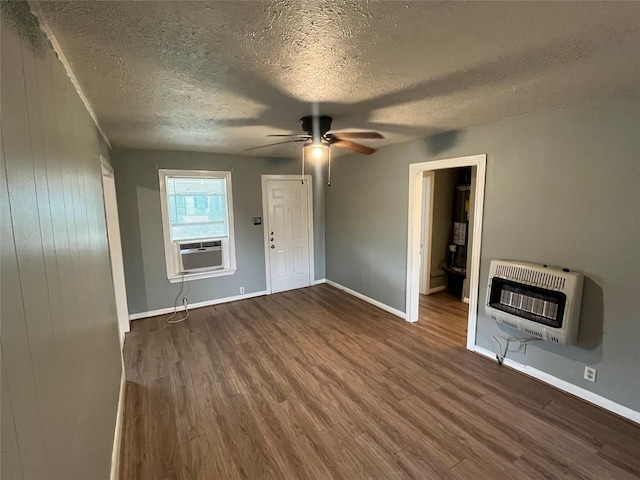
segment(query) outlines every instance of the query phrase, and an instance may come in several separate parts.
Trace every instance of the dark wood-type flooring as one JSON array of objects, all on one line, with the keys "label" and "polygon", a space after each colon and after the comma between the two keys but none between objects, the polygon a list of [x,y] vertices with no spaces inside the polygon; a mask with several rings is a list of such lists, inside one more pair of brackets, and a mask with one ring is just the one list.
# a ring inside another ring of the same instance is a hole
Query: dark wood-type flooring
[{"label": "dark wood-type flooring", "polygon": [[127,384],[121,467],[121,479],[367,479],[555,479],[562,478],[623,480],[640,477],[640,427],[464,349],[467,306],[444,293],[421,299],[421,321],[412,325],[329,286],[319,286],[194,310],[186,322],[168,326],[165,316],[135,321],[125,342]]}]

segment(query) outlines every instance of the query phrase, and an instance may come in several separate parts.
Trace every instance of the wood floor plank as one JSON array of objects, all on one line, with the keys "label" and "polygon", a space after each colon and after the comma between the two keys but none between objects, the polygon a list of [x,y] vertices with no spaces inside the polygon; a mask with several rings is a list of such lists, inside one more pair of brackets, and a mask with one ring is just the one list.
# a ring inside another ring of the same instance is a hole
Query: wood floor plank
[{"label": "wood floor plank", "polygon": [[587,480],[592,477],[585,477],[579,472],[572,468],[568,462],[558,460],[533,451],[529,451],[524,453],[513,465],[513,469],[535,479],[556,480],[556,479],[579,480]]},{"label": "wood floor plank", "polygon": [[359,440],[363,434],[352,437],[339,423],[331,428],[319,433],[338,461],[340,467],[346,467],[349,478],[402,478],[398,475],[394,475],[394,469],[377,452],[370,449]]},{"label": "wood floor plank", "polygon": [[379,433],[379,437],[388,451],[393,452],[401,450],[410,444],[416,433],[408,424],[401,422],[401,418],[395,414],[392,408],[369,391],[360,389],[356,385],[320,366],[318,369],[324,377],[334,388],[334,395],[341,396],[344,402],[352,414],[351,418],[357,418],[362,426],[363,432],[374,429]]},{"label": "wood floor plank", "polygon": [[448,480],[451,478],[449,472],[451,468],[437,456],[433,454],[432,450],[420,441],[409,446],[403,450],[395,454],[402,469],[407,473],[408,477],[416,480],[427,479],[437,479]]},{"label": "wood floor plank", "polygon": [[320,433],[313,428],[313,423],[308,413],[300,403],[287,400],[278,405],[274,410],[280,421],[286,435],[295,440],[293,448],[300,453],[301,457],[305,459],[309,466],[316,474],[315,478],[321,479],[325,478],[342,479],[349,479],[340,463],[323,441]]},{"label": "wood floor plank", "polygon": [[426,392],[419,398],[412,398],[413,405],[419,409],[427,409],[441,417],[449,420],[463,434],[470,437],[481,446],[490,450],[489,455],[499,457],[499,462],[512,463],[520,457],[527,449],[523,444],[515,442],[505,442],[505,433],[501,426],[492,418],[478,410],[474,411],[468,408],[468,405],[458,401],[454,397],[445,394],[439,389],[434,391]]},{"label": "wood floor plank", "polygon": [[553,401],[538,413],[564,429],[601,447],[609,445],[618,449],[623,452],[640,460],[640,447],[637,443],[637,435],[636,426],[599,408],[595,409],[591,406],[574,397],[568,396]]},{"label": "wood floor plank", "polygon": [[256,423],[241,394],[228,397],[222,394],[215,388],[210,388],[207,392],[215,413],[216,422],[221,432],[221,437],[230,454],[229,458],[221,461],[233,461],[242,478],[283,478],[282,473],[270,455]]},{"label": "wood floor plank", "polygon": [[169,326],[166,315],[133,322],[124,345],[126,383],[121,466],[121,479],[410,479],[613,479],[640,479],[640,427],[534,380],[465,350],[467,305],[443,292],[420,298],[420,321],[412,325],[325,284],[309,288],[192,310],[187,321]]},{"label": "wood floor plank", "polygon": [[466,480],[474,478],[490,479],[495,480],[512,480],[516,478],[524,480],[529,479],[533,477],[525,477],[521,474],[517,475],[509,468],[511,466],[504,466],[506,471],[496,465],[488,463],[485,459],[469,456],[451,469],[449,473],[452,479],[461,480]]},{"label": "wood floor plank", "polygon": [[[634,448],[631,444],[628,449],[623,450],[617,446],[606,444],[598,453],[598,455],[608,462],[633,475],[640,477],[640,459],[637,451],[635,456],[627,451]],[[635,447],[640,450],[640,445],[636,444]]]}]

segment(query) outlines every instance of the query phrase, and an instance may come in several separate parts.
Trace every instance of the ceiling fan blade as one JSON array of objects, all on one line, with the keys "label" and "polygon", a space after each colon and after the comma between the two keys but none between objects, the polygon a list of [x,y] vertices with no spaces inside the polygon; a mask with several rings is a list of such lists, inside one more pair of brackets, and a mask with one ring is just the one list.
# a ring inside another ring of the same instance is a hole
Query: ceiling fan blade
[{"label": "ceiling fan blade", "polygon": [[304,142],[308,140],[307,138],[302,138],[298,139],[288,140],[286,141],[273,143],[271,144],[262,145],[245,149],[244,151],[249,151],[262,148],[278,145],[290,143],[300,142]]},{"label": "ceiling fan blade", "polygon": [[378,132],[372,131],[365,131],[363,132],[332,132],[331,135],[339,139],[351,139],[349,138],[358,139],[384,139],[384,136]]},{"label": "ceiling fan blade", "polygon": [[303,138],[307,139],[312,137],[311,136],[307,134],[269,134],[268,137],[296,137]]},{"label": "ceiling fan blade", "polygon": [[377,150],[367,146],[354,142],[347,140],[339,139],[331,143],[332,146],[335,146],[348,149],[362,154],[372,154]]}]

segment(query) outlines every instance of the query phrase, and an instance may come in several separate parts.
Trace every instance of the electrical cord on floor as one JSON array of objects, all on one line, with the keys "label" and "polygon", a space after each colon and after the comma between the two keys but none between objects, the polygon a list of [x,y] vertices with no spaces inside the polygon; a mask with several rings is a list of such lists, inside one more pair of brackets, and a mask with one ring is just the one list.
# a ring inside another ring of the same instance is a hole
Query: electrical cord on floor
[{"label": "electrical cord on floor", "polygon": [[[186,292],[184,292],[185,279],[184,278],[185,274],[183,271],[180,290],[174,301],[174,311],[172,315],[167,319],[167,323],[172,324],[180,323],[184,321],[189,317],[188,302],[188,294],[190,291],[190,284],[188,287]],[[185,316],[176,320],[171,320],[178,315],[177,308],[180,297],[182,297],[182,303],[186,313]]]},{"label": "electrical cord on floor", "polygon": [[[538,341],[542,339],[534,337],[506,337],[499,335],[493,335],[493,339],[495,340],[498,345],[498,352],[496,355],[496,359],[499,365],[503,365],[504,360],[507,356],[508,349],[511,342],[517,341],[521,345],[525,345],[532,341]],[[498,337],[501,339],[506,341],[504,352],[501,356],[502,351],[502,347]]]}]

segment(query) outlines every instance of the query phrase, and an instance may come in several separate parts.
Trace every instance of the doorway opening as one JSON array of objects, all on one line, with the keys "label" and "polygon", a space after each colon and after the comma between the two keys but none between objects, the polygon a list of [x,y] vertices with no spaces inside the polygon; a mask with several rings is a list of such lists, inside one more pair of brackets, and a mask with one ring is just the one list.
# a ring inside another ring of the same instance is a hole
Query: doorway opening
[{"label": "doorway opening", "polygon": [[[410,165],[408,241],[406,317],[407,321],[414,322],[419,319],[421,308],[438,303],[463,313],[468,307],[466,331],[466,347],[474,349],[477,317],[480,249],[486,163],[486,155],[476,155]],[[443,295],[453,296],[447,300]]]},{"label": "doorway opening", "polygon": [[268,294],[306,287],[313,283],[314,273],[313,229],[313,208],[311,176],[306,174],[301,181],[300,175],[262,175],[262,184],[266,281],[266,290]]},{"label": "doorway opening", "polygon": [[475,196],[475,187],[476,167],[459,167],[455,168],[424,172],[422,196],[422,212],[420,290],[420,295],[428,295],[444,291],[468,303],[470,287],[467,274],[470,270],[472,232],[468,225],[473,224],[473,211]]}]

